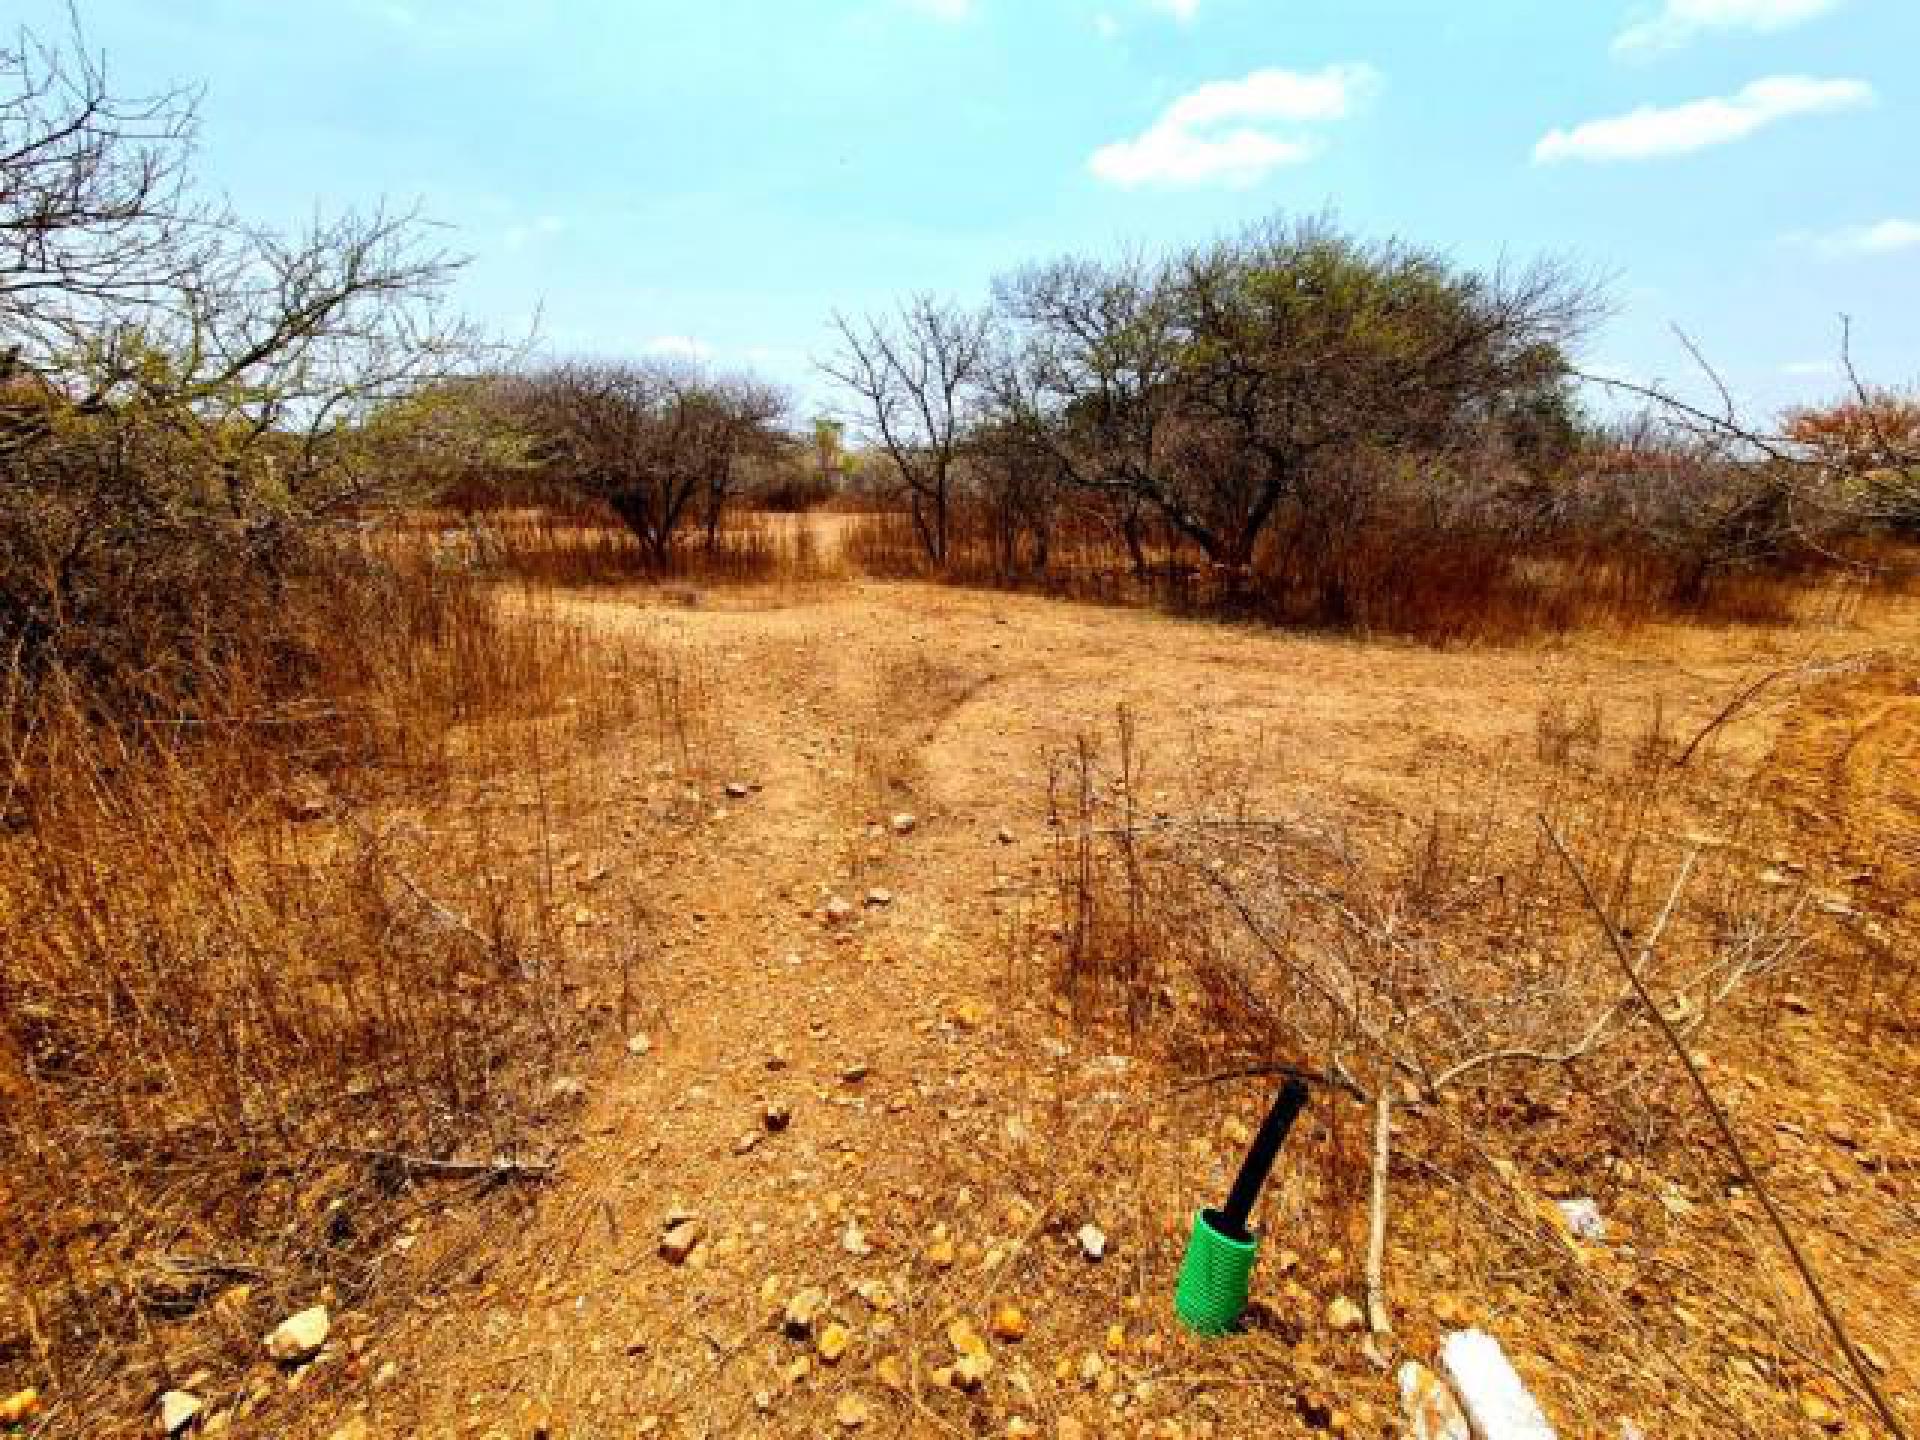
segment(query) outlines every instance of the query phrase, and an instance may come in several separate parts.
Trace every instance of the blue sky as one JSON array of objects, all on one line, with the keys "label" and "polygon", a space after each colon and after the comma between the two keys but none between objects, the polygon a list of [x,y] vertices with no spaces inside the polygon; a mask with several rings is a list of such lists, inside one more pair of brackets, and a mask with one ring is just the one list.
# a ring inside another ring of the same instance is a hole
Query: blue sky
[{"label": "blue sky", "polygon": [[[80,0],[87,37],[127,85],[204,81],[203,174],[246,212],[283,221],[380,197],[421,202],[474,261],[459,285],[463,307],[498,330],[521,335],[537,310],[546,346],[569,354],[694,349],[721,364],[753,366],[813,399],[831,311],[873,308],[913,288],[981,299],[993,275],[1032,258],[1197,240],[1274,212],[1334,210],[1354,230],[1426,242],[1474,265],[1550,252],[1611,275],[1618,314],[1588,347],[1594,367],[1692,385],[1673,325],[1695,336],[1743,398],[1761,409],[1834,392],[1838,315],[1852,314],[1861,368],[1889,383],[1920,379],[1920,74],[1917,0],[699,0],[168,0]],[[52,32],[64,22],[56,0],[25,0],[28,26]]]}]

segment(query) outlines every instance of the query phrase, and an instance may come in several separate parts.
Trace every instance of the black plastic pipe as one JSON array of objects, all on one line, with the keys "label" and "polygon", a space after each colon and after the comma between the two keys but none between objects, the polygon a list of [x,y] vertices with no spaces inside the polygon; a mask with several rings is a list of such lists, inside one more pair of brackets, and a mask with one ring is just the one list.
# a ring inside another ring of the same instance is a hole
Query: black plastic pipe
[{"label": "black plastic pipe", "polygon": [[1290,1076],[1283,1085],[1244,1160],[1225,1205],[1215,1213],[1224,1231],[1235,1238],[1250,1238],[1248,1220],[1290,1131],[1309,1096],[1309,1086],[1299,1078]]}]

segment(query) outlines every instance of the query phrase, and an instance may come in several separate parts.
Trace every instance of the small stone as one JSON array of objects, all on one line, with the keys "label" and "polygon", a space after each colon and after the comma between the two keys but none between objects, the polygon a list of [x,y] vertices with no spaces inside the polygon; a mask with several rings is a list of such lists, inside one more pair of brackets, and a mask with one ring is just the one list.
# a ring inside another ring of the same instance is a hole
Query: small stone
[{"label": "small stone", "polygon": [[550,1099],[556,1102],[569,1102],[581,1100],[586,1092],[585,1083],[580,1078],[572,1076],[559,1076],[553,1082],[549,1090]]},{"label": "small stone", "polygon": [[841,896],[831,896],[826,903],[823,912],[826,922],[830,925],[842,925],[851,920],[855,912],[853,906]]},{"label": "small stone", "polygon": [[680,1265],[686,1262],[702,1240],[703,1228],[697,1219],[688,1219],[669,1228],[659,1241],[659,1255],[671,1265]]},{"label": "small stone", "polygon": [[737,799],[747,798],[751,793],[752,786],[746,782],[737,780],[729,782],[725,785],[725,793],[728,798]]},{"label": "small stone", "polygon": [[875,1367],[876,1376],[886,1387],[895,1391],[904,1391],[907,1387],[907,1378],[904,1364],[897,1355],[889,1355],[882,1358]]},{"label": "small stone", "polygon": [[37,1388],[29,1387],[13,1393],[0,1402],[0,1425],[22,1425],[40,1415],[43,1408],[42,1398]]},{"label": "small stone", "polygon": [[871,908],[884,908],[893,905],[894,897],[891,891],[883,888],[873,888],[868,891],[865,897],[865,904]]},{"label": "small stone", "polygon": [[942,1237],[934,1240],[926,1250],[926,1259],[938,1269],[950,1269],[956,1260],[956,1249],[951,1239]]},{"label": "small stone", "polygon": [[1348,1333],[1357,1331],[1365,1325],[1365,1317],[1359,1306],[1345,1296],[1336,1296],[1328,1305],[1326,1311],[1326,1322],[1335,1332]]},{"label": "small stone", "polygon": [[822,1361],[828,1364],[836,1364],[846,1355],[852,1339],[851,1332],[842,1324],[834,1322],[824,1327],[817,1340],[817,1349]]},{"label": "small stone", "polygon": [[990,1328],[995,1339],[1012,1343],[1022,1341],[1030,1331],[1030,1324],[1027,1315],[1018,1305],[1003,1302],[994,1312]]},{"label": "small stone", "polygon": [[894,835],[903,837],[912,833],[917,828],[917,817],[910,813],[902,812],[891,816],[890,827]]},{"label": "small stone", "polygon": [[162,1433],[168,1436],[176,1436],[185,1432],[201,1414],[205,1403],[197,1396],[189,1392],[178,1390],[170,1390],[162,1394],[159,1405],[159,1426]]},{"label": "small stone", "polygon": [[1014,844],[1016,839],[1015,833],[1011,828],[1003,826],[998,829],[997,836],[998,843],[1004,846]]},{"label": "small stone", "polygon": [[857,1257],[866,1257],[872,1253],[872,1247],[857,1222],[849,1221],[841,1237],[841,1247],[847,1254]]},{"label": "small stone", "polygon": [[1834,1407],[1822,1398],[1810,1392],[1803,1391],[1798,1399],[1803,1413],[1810,1422],[1830,1432],[1838,1432],[1843,1426],[1843,1419]]},{"label": "small stone", "polygon": [[828,1298],[823,1290],[816,1287],[806,1287],[791,1297],[783,1314],[783,1329],[793,1339],[805,1339],[811,1334],[814,1323],[827,1308]]},{"label": "small stone", "polygon": [[863,1063],[855,1063],[844,1068],[841,1073],[841,1078],[844,1083],[850,1085],[857,1085],[864,1081],[870,1073],[870,1067]]},{"label": "small stone", "polygon": [[1596,1202],[1587,1196],[1556,1201],[1556,1207],[1570,1234],[1577,1239],[1596,1243],[1603,1242],[1607,1235],[1607,1224]]},{"label": "small stone", "polygon": [[1077,1233],[1078,1244],[1084,1257],[1091,1262],[1098,1262],[1103,1259],[1106,1252],[1108,1241],[1104,1232],[1094,1224],[1089,1223],[1082,1226]]},{"label": "small stone", "polygon": [[782,1102],[771,1102],[765,1106],[762,1117],[764,1128],[770,1133],[781,1133],[789,1128],[793,1114],[791,1106]]},{"label": "small stone", "polygon": [[651,1047],[651,1039],[646,1035],[639,1032],[629,1037],[627,1044],[627,1049],[630,1055],[637,1057],[643,1057],[650,1053]]},{"label": "small stone", "polygon": [[986,1343],[968,1320],[963,1318],[953,1321],[947,1328],[947,1338],[957,1353],[963,1356],[987,1354],[988,1350]]},{"label": "small stone", "polygon": [[320,1350],[330,1334],[331,1322],[329,1311],[323,1304],[301,1311],[286,1319],[264,1338],[266,1349],[273,1359],[282,1363],[294,1363],[308,1359]]},{"label": "small stone", "polygon": [[963,1355],[952,1367],[951,1382],[954,1387],[969,1394],[978,1391],[993,1368],[993,1362],[990,1356],[984,1353]]},{"label": "small stone", "polygon": [[856,1395],[848,1395],[840,1399],[835,1408],[835,1420],[844,1429],[858,1429],[866,1424],[870,1416],[870,1408],[865,1400]]}]

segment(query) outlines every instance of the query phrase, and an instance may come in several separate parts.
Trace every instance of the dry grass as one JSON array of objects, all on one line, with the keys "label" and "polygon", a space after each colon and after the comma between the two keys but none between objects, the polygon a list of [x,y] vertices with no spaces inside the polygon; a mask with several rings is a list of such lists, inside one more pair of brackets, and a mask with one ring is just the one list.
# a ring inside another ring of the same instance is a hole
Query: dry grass
[{"label": "dry grass", "polygon": [[831,557],[824,555],[806,518],[730,510],[712,535],[691,527],[680,536],[671,564],[663,569],[628,529],[594,504],[549,504],[469,510],[458,515],[428,512],[412,518],[412,527],[428,535],[439,553],[477,571],[556,586],[593,586],[641,581],[739,583],[814,580],[841,573]]},{"label": "dry grass", "polygon": [[0,1317],[0,1383],[52,1383],[54,1427],[80,1434],[103,1403],[129,1414],[226,1350],[252,1354],[263,1329],[317,1294],[360,1295],[376,1283],[394,1224],[450,1179],[505,1180],[539,1171],[581,1047],[606,1017],[573,1003],[586,975],[616,964],[625,1004],[636,955],[584,958],[557,896],[550,818],[565,760],[650,720],[665,750],[699,751],[698,686],[638,646],[593,641],[527,595],[508,622],[493,595],[426,567],[365,564],[343,555],[337,572],[286,594],[283,626],[254,649],[199,672],[192,695],[101,696],[59,678],[6,696],[0,922],[0,1209],[9,1236]]}]

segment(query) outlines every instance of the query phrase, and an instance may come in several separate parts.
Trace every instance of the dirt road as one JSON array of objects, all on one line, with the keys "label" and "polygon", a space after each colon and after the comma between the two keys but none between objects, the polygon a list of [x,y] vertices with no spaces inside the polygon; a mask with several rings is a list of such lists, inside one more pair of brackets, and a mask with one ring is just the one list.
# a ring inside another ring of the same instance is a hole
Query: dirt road
[{"label": "dirt road", "polygon": [[[1593,706],[1605,746],[1627,746],[1654,721],[1689,736],[1757,675],[1812,659],[1885,652],[1908,668],[1873,710],[1822,691],[1828,721],[1858,725],[1854,737],[1798,737],[1807,720],[1791,687],[1726,726],[1721,755],[1751,764],[1784,737],[1807,750],[1808,805],[1869,791],[1895,846],[1913,844],[1912,756],[1920,730],[1910,609],[1821,633],[1683,631],[1461,653],[1266,632],[930,587],[860,585],[662,605],[655,596],[598,595],[568,602],[589,622],[691,657],[706,678],[718,760],[696,783],[701,817],[668,853],[621,854],[617,822],[568,841],[656,918],[657,943],[641,961],[636,1053],[591,1076],[577,1141],[547,1185],[437,1300],[369,1320],[342,1401],[366,1408],[378,1434],[569,1435],[1241,1433],[1248,1400],[1272,1384],[1337,1386],[1339,1338],[1295,1343],[1287,1377],[1197,1352],[1164,1314],[1180,1226],[1233,1160],[1235,1132],[1176,1107],[1145,1115],[1138,1067],[1067,1028],[1033,979],[1028,957],[1047,844],[1043,821],[1048,753],[1130,705],[1147,739],[1149,778],[1174,794],[1204,752],[1269,803],[1308,800],[1373,824],[1528,783],[1544,706]],[[1341,1404],[1350,1434],[1389,1433],[1389,1380]],[[957,1320],[986,1337],[993,1365],[971,1393],[938,1382],[970,1345]],[[1349,1255],[1318,1267],[1314,1302],[1350,1284]],[[576,762],[630,775],[651,760],[614,752]],[[1075,1236],[1092,1223],[1109,1238],[1104,1259],[1088,1260]],[[808,1325],[779,1319],[809,1289],[821,1294]],[[662,1234],[684,1220],[691,1254],[662,1256]],[[1156,1184],[1114,1189],[1115,1167]],[[998,1304],[1025,1312],[989,1335]],[[1302,1401],[1302,1434],[1322,1420]]]}]

